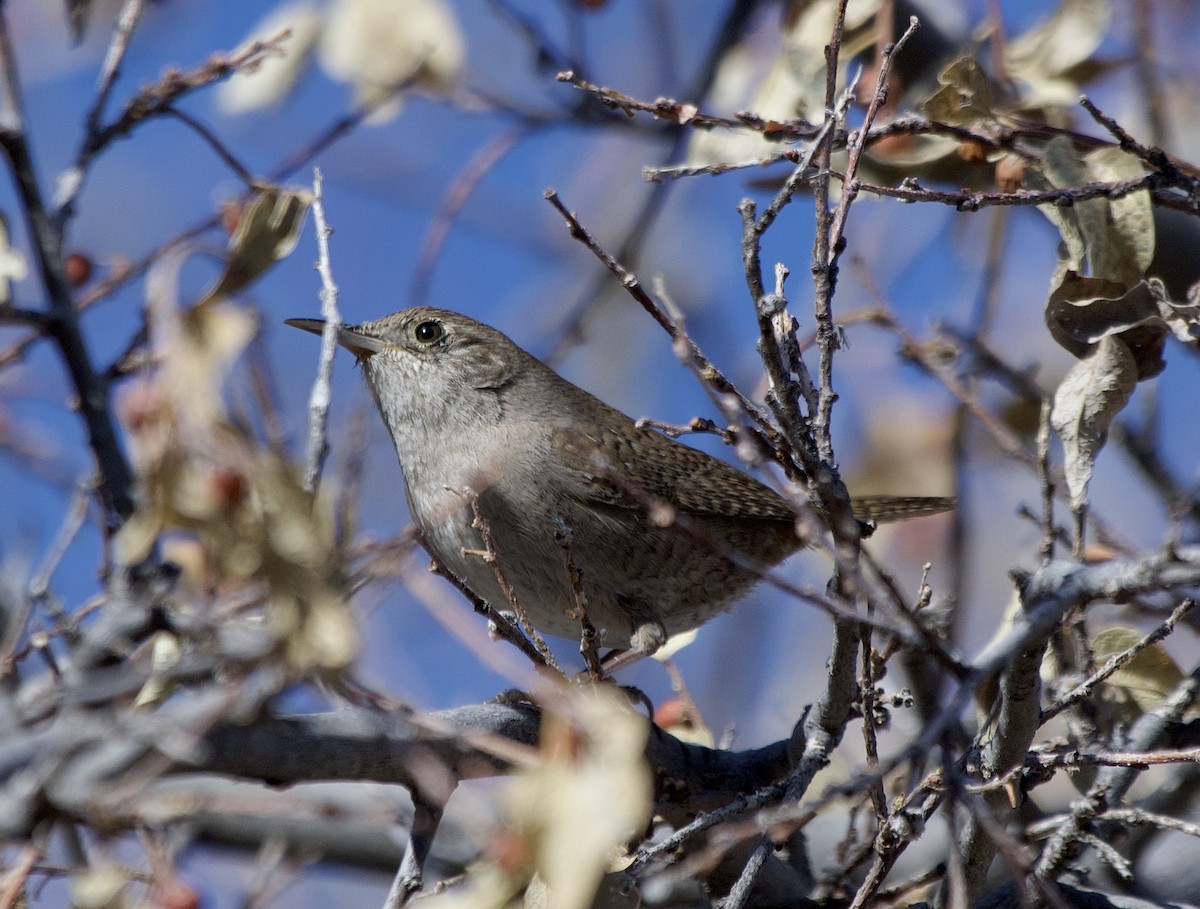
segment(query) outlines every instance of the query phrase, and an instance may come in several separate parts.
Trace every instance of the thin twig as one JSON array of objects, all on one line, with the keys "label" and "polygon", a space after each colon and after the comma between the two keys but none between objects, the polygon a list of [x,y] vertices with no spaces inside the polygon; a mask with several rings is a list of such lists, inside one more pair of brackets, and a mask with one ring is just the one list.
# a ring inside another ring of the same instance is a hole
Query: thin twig
[{"label": "thin twig", "polygon": [[544,663],[560,675],[564,674],[544,640],[529,618],[508,578],[499,558],[489,523],[482,514],[479,495],[471,488],[464,488],[460,492],[470,503],[473,515],[472,527],[479,533],[485,549],[476,551],[464,550],[464,554],[480,556],[492,567],[499,585],[512,609],[523,632],[530,639]]},{"label": "thin twig", "polygon": [[1170,184],[1161,173],[1149,173],[1124,180],[1101,182],[1091,182],[1074,187],[1054,188],[1043,190],[1026,190],[986,192],[970,190],[942,191],[924,188],[912,179],[904,181],[900,186],[886,186],[868,183],[859,183],[859,192],[895,198],[907,202],[931,202],[953,206],[960,212],[974,212],[989,206],[1037,206],[1041,205],[1070,206],[1095,198],[1113,200],[1144,190],[1155,190]]},{"label": "thin twig", "polygon": [[71,169],[61,177],[57,198],[51,217],[55,227],[61,233],[74,213],[75,203],[82,188],[90,149],[94,144],[100,131],[100,123],[109,97],[117,79],[133,33],[144,11],[147,0],[126,0],[113,27],[113,34],[102,65],[96,96],[84,120],[84,136]]},{"label": "thin twig", "polygon": [[312,208],[318,249],[316,268],[320,276],[322,288],[319,295],[324,322],[318,370],[309,398],[309,423],[306,447],[304,488],[311,492],[316,489],[328,450],[327,436],[328,414],[332,396],[331,381],[334,358],[337,350],[342,321],[338,307],[338,289],[334,281],[330,258],[328,238],[332,231],[327,224],[323,202],[323,178],[319,168],[314,168]]},{"label": "thin twig", "polygon": [[77,483],[66,513],[56,536],[41,565],[29,583],[28,596],[34,600],[42,599],[47,593],[51,579],[86,519],[88,502],[94,491],[94,480],[90,477]]},{"label": "thin twig", "polygon": [[572,555],[573,529],[560,517],[555,520],[555,539],[563,551],[567,575],[575,600],[575,615],[581,626],[580,651],[588,671],[593,681],[599,681],[604,676],[598,650],[599,635],[589,616],[587,599],[582,582],[582,571],[577,565]]},{"label": "thin twig", "polygon": [[744,129],[762,133],[767,138],[810,139],[820,133],[820,128],[803,120],[795,120],[784,123],[761,118],[753,114],[740,114],[734,118],[719,117],[700,112],[694,104],[663,98],[650,102],[643,102],[616,90],[595,85],[577,76],[575,72],[567,70],[558,74],[557,81],[568,83],[592,95],[609,110],[620,111],[631,117],[640,112],[677,125],[687,125],[703,129],[708,128]]},{"label": "thin twig", "polygon": [[0,6],[0,147],[9,159],[48,301],[48,333],[56,342],[72,381],[79,411],[87,429],[89,445],[96,460],[100,476],[98,491],[106,512],[106,519],[111,528],[119,527],[134,510],[132,471],[120,444],[111,412],[107,387],[96,374],[74,306],[73,292],[66,275],[60,236],[47,214],[24,129],[20,90],[6,16]]},{"label": "thin twig", "polygon": [[504,614],[470,590],[463,581],[447,569],[438,559],[431,557],[429,568],[430,572],[439,576],[446,580],[470,602],[475,612],[487,619],[497,636],[506,640],[514,645],[538,667],[547,665],[545,658],[522,632],[519,626]]},{"label": "thin twig", "polygon": [[1043,563],[1049,562],[1054,556],[1054,549],[1056,537],[1054,519],[1054,509],[1055,487],[1050,458],[1051,408],[1050,400],[1043,400],[1040,410],[1036,447],[1038,473],[1042,496],[1042,513],[1041,517],[1042,537],[1039,547],[1039,555]]},{"label": "thin twig", "polygon": [[1043,711],[1041,717],[1043,724],[1064,710],[1077,704],[1091,697],[1097,685],[1105,681],[1127,664],[1139,653],[1171,634],[1177,624],[1196,604],[1194,600],[1186,599],[1172,611],[1171,615],[1148,634],[1128,649],[1109,658],[1100,669]]},{"label": "thin twig", "polygon": [[[154,263],[173,250],[188,243],[218,225],[222,216],[218,213],[208,217],[186,229],[136,261],[115,268],[111,274],[80,295],[74,309],[80,313],[109,298],[128,282],[143,275]],[[398,84],[393,89],[341,116],[327,126],[310,142],[292,154],[269,174],[268,181],[276,183],[283,182],[338,141],[346,136],[408,86]],[[0,369],[23,358],[32,346],[47,335],[31,334],[0,352]]]},{"label": "thin twig", "polygon": [[773,852],[773,845],[766,837],[762,837],[749,858],[727,896],[717,904],[720,909],[744,909],[748,904],[752,890],[766,860]]},{"label": "thin twig", "polygon": [[583,243],[608,269],[634,298],[668,334],[672,341],[680,341],[687,346],[688,352],[701,371],[706,385],[718,393],[733,395],[746,414],[762,427],[771,428],[770,420],[762,409],[732,384],[699,349],[692,340],[681,333],[678,327],[646,291],[637,277],[629,271],[600,245],[574,214],[567,209],[553,189],[547,189],[543,195],[566,220],[572,237]]},{"label": "thin twig", "polygon": [[172,116],[180,120],[200,136],[213,150],[217,155],[238,177],[245,184],[247,191],[258,191],[264,186],[263,182],[255,178],[250,172],[219,139],[216,135],[197,119],[174,106],[170,106],[163,111],[164,115]]},{"label": "thin twig", "polygon": [[140,89],[114,120],[103,126],[98,123],[89,125],[82,145],[72,166],[60,176],[55,198],[54,213],[55,223],[66,223],[82,189],[93,160],[114,140],[128,134],[136,125],[150,118],[167,114],[178,99],[198,89],[219,81],[279,50],[280,45],[291,35],[287,29],[268,39],[252,42],[232,53],[211,55],[203,64],[189,71],[167,70],[158,81]]}]

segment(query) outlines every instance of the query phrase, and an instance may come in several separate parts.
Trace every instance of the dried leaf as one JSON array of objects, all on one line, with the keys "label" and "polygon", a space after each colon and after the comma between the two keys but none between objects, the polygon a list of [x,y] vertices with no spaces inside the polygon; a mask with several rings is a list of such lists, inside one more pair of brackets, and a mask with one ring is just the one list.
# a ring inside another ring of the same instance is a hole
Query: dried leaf
[{"label": "dried leaf", "polygon": [[1022,95],[1022,104],[1026,109],[1037,110],[1074,105],[1080,92],[1078,82],[1068,77],[1069,71],[1088,60],[1099,47],[1111,24],[1113,11],[1108,0],[1063,0],[1052,16],[1010,41],[1007,48],[1006,63],[1009,77],[1027,86]]},{"label": "dried leaf", "polygon": [[[1118,282],[1128,287],[1142,278],[1153,257],[1155,238],[1149,191],[1140,190],[1120,199],[1092,198],[1066,206],[1045,203],[1038,208],[1058,229],[1067,250],[1059,271],[1069,270]],[[1067,189],[1095,182],[1109,182],[1135,178],[1144,172],[1136,157],[1117,149],[1098,149],[1081,156],[1069,138],[1059,136],[1046,144],[1040,168],[1028,170],[1027,181],[1031,187],[1039,189]]]},{"label": "dried leaf", "polygon": [[278,261],[289,255],[297,245],[312,199],[310,191],[297,188],[271,187],[264,190],[242,210],[237,226],[228,242],[228,257],[224,273],[196,306],[201,307],[215,300],[235,294],[253,282]]},{"label": "dried leaf", "polygon": [[180,312],[170,278],[177,275],[180,258],[164,262],[147,282],[157,370],[149,379],[128,388],[120,404],[139,481],[139,508],[117,535],[115,549],[124,565],[144,557],[164,530],[179,530],[195,538],[203,548],[203,563],[213,586],[252,585],[265,592],[267,622],[279,654],[295,669],[339,670],[348,664],[357,649],[357,636],[346,606],[331,508],[323,498],[314,499],[303,487],[301,471],[225,418],[223,382],[256,329],[252,315],[220,299]]},{"label": "dried leaf", "polygon": [[1051,417],[1052,426],[1061,439],[1064,451],[1064,468],[1073,511],[1079,512],[1087,503],[1087,491],[1097,458],[1105,443],[1111,422],[1128,401],[1137,382],[1137,366],[1129,348],[1119,337],[1109,336],[1102,339],[1091,353],[1072,367],[1056,391]]},{"label": "dried leaf", "polygon": [[608,691],[572,692],[570,716],[556,711],[547,714],[542,736],[543,761],[537,768],[514,780],[509,794],[513,825],[531,842],[537,874],[553,895],[553,904],[561,909],[588,909],[601,880],[625,842],[648,823],[652,790],[650,776],[643,755],[648,729],[646,720],[629,709],[622,699]]},{"label": "dried leaf", "polygon": [[[714,78],[711,98],[714,109],[727,111],[750,110],[776,127],[799,117],[818,120],[824,107],[825,45],[831,32],[837,5],[836,0],[820,0],[792,6],[783,28],[782,40],[773,55],[763,52],[763,48],[739,41],[723,55]],[[780,151],[780,142],[754,132],[721,130],[693,131],[688,150],[688,163],[698,165],[722,164],[744,162]],[[841,57],[842,65],[874,44],[873,22],[882,0],[851,0],[847,6]]]},{"label": "dried leaf", "polygon": [[[1141,279],[1154,256],[1154,224],[1149,191],[1141,189],[1120,199],[1086,199],[1071,205],[1039,205],[1038,209],[1057,227],[1068,252],[1060,268],[1130,285]],[[1144,173],[1138,159],[1119,149],[1096,149],[1081,156],[1067,137],[1058,137],[1047,143],[1040,167],[1029,172],[1031,185],[1044,189],[1083,186],[1087,183],[1134,179]]]},{"label": "dried leaf", "polygon": [[224,113],[234,115],[257,111],[276,105],[287,96],[303,72],[320,32],[321,16],[310,0],[299,0],[278,5],[252,28],[244,44],[274,38],[286,29],[291,33],[276,52],[265,57],[254,66],[240,69],[217,89],[218,105]]},{"label": "dried leaf", "polygon": [[1050,332],[1058,343],[1078,357],[1086,356],[1099,340],[1108,336],[1120,335],[1136,361],[1138,382],[1157,375],[1166,367],[1162,354],[1168,332],[1185,342],[1195,342],[1200,336],[1200,306],[1193,304],[1177,304],[1167,300],[1165,288],[1157,279],[1142,280],[1126,291],[1120,283],[1094,278],[1084,278],[1068,270],[1047,302],[1045,317]]},{"label": "dried leaf", "polygon": [[[1093,274],[1129,281],[1136,280],[1146,273],[1154,256],[1156,235],[1151,198],[1148,189],[1105,201],[1108,209],[1108,230],[1102,256],[1093,254],[1092,268]],[[1115,147],[1105,147],[1092,150],[1083,157],[1093,180],[1104,182],[1115,182],[1140,178],[1145,172],[1141,161],[1134,155]]]},{"label": "dried leaf", "polygon": [[963,56],[948,65],[937,77],[941,87],[922,104],[922,111],[930,119],[950,125],[965,125],[980,121],[990,121],[996,119],[993,110],[995,99],[989,78],[978,62],[969,56]]},{"label": "dried leaf", "polygon": [[117,909],[128,904],[128,896],[125,892],[127,886],[130,882],[130,873],[114,864],[101,864],[87,869],[73,877],[70,884],[71,905],[77,909]]},{"label": "dried leaf", "polygon": [[[1153,644],[1139,652],[1126,664],[1110,676],[1104,684],[1107,696],[1119,702],[1133,704],[1137,708],[1127,720],[1157,707],[1184,679],[1184,673],[1160,644]],[[1097,631],[1091,638],[1091,646],[1095,663],[1100,667],[1112,657],[1128,650],[1142,640],[1143,634],[1136,629],[1120,626],[1114,626]]]}]

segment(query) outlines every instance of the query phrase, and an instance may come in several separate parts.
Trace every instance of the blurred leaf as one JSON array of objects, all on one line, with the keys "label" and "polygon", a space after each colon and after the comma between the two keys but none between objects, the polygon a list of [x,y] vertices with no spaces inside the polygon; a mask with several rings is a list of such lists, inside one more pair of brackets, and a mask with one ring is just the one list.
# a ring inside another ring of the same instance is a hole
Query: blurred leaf
[{"label": "blurred leaf", "polygon": [[1080,93],[1079,83],[1067,75],[1070,70],[1088,60],[1100,45],[1112,22],[1112,9],[1109,0],[1063,0],[1052,16],[1010,41],[1007,47],[1006,66],[1009,77],[1027,86],[1021,97],[1023,107],[1031,111],[1067,107],[1075,104]]},{"label": "blurred leaf", "polygon": [[27,278],[27,264],[25,258],[21,252],[10,245],[10,233],[7,217],[0,213],[0,305],[7,305],[11,303],[12,297],[11,281],[19,282]]},{"label": "blurred leaf", "polygon": [[588,909],[601,880],[627,840],[639,832],[649,820],[652,786],[643,755],[649,726],[618,694],[604,690],[569,690],[570,712],[558,710],[547,712],[541,739],[543,759],[539,766],[515,779],[508,793],[511,823],[529,842],[537,874],[550,891],[557,909]]},{"label": "blurred leaf", "polygon": [[197,309],[220,298],[234,295],[257,279],[278,261],[289,255],[296,248],[312,199],[311,193],[304,189],[272,187],[262,190],[241,212],[237,226],[228,242],[228,256],[225,271],[216,283],[197,304]]},{"label": "blurred leaf", "polygon": [[[1137,709],[1124,717],[1127,721],[1158,706],[1184,679],[1184,673],[1160,644],[1153,644],[1139,652],[1126,664],[1110,676],[1104,684],[1107,696],[1120,702],[1135,705]],[[1103,628],[1091,636],[1090,642],[1095,664],[1100,667],[1112,657],[1127,651],[1144,637],[1137,629],[1121,626]]]},{"label": "blurred leaf", "polygon": [[153,635],[151,649],[151,673],[134,700],[134,707],[143,708],[163,703],[173,692],[177,686],[167,678],[167,672],[179,664],[182,653],[179,638],[173,633],[161,631]]},{"label": "blurred leaf", "polygon": [[163,531],[180,530],[197,539],[204,550],[201,562],[213,585],[259,585],[267,602],[266,619],[279,651],[293,669],[337,670],[348,664],[357,649],[357,635],[347,607],[338,567],[340,557],[329,503],[304,491],[300,469],[225,418],[224,382],[257,328],[252,314],[218,298],[180,312],[171,280],[177,277],[180,259],[162,263],[147,282],[156,370],[147,380],[126,386],[120,405],[139,484],[138,509],[118,533],[114,548],[123,565],[145,558]]},{"label": "blurred leaf", "polygon": [[1129,400],[1136,383],[1137,367],[1129,348],[1119,337],[1109,336],[1102,339],[1091,353],[1072,367],[1055,393],[1050,423],[1061,439],[1064,451],[1064,468],[1073,511],[1079,511],[1087,504],[1087,491],[1097,458],[1105,443],[1111,422]]},{"label": "blurred leaf", "polygon": [[276,53],[270,54],[251,67],[242,68],[217,88],[217,100],[222,112],[233,115],[257,111],[276,105],[287,96],[303,72],[320,32],[322,17],[309,0],[281,4],[270,12],[252,28],[243,45],[274,38],[286,29],[290,31],[290,35]]},{"label": "blurred leaf", "polygon": [[[837,4],[834,0],[820,0],[789,6],[779,46],[768,56],[761,47],[739,42],[730,47],[720,60],[710,94],[714,108],[726,111],[749,110],[768,121],[788,122],[800,117],[819,122],[825,105],[825,65],[824,48],[832,29]],[[780,142],[756,132],[733,130],[701,130],[691,133],[688,154],[689,164],[739,163],[779,152]],[[874,21],[882,0],[851,0],[847,7],[840,61],[843,72],[849,62],[874,44]]]},{"label": "blurred leaf", "polygon": [[222,393],[225,378],[257,331],[257,322],[253,313],[225,302],[190,308],[179,320],[180,333],[173,343],[165,340],[162,351],[171,359],[163,376],[173,398],[191,424],[206,432],[208,424],[224,412]]},{"label": "blurred leaf", "polygon": [[603,880],[631,838],[642,832],[650,819],[652,781],[644,756],[649,721],[633,711],[623,697],[605,688],[581,688],[570,686],[558,689],[545,707],[539,762],[512,779],[506,787],[506,827],[492,838],[488,862],[469,873],[465,887],[429,897],[427,905],[438,909],[518,906],[517,898],[528,889],[534,904],[564,909],[591,909]]},{"label": "blurred leaf", "polygon": [[[1108,214],[1102,199],[1091,199],[1069,206],[1047,204],[1037,207],[1057,228],[1062,238],[1066,254],[1062,262],[1065,267],[1080,273],[1087,271],[1087,237],[1089,230],[1094,235],[1101,235]],[[1087,171],[1073,144],[1068,138],[1060,136],[1051,140],[1044,149],[1040,168],[1027,171],[1026,180],[1036,189],[1062,188],[1082,185],[1090,181]]]},{"label": "blurred leaf", "polygon": [[[461,80],[466,60],[464,43],[458,23],[450,6],[440,0],[334,0],[320,42],[320,63],[331,78],[352,84],[359,105],[380,104],[407,81],[436,94],[451,94]],[[398,95],[372,116],[375,121],[394,116],[402,104]]]},{"label": "blurred leaf", "polygon": [[109,864],[102,864],[90,868],[72,878],[70,885],[71,903],[74,909],[119,909],[129,904],[125,890],[130,881],[129,872],[115,865]]},{"label": "blurred leaf", "polygon": [[979,121],[991,121],[995,119],[993,108],[995,100],[990,79],[976,60],[969,56],[963,56],[948,65],[937,77],[941,87],[922,104],[922,111],[930,119],[950,125],[966,125]]}]

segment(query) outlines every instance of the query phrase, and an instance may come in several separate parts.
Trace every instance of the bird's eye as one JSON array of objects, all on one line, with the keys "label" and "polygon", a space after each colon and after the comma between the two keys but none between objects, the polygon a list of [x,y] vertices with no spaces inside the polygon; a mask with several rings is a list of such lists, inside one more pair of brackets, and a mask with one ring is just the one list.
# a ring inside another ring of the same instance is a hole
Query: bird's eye
[{"label": "bird's eye", "polygon": [[443,338],[446,333],[442,324],[435,320],[429,320],[418,323],[414,329],[414,336],[417,341],[427,345],[435,343]]}]

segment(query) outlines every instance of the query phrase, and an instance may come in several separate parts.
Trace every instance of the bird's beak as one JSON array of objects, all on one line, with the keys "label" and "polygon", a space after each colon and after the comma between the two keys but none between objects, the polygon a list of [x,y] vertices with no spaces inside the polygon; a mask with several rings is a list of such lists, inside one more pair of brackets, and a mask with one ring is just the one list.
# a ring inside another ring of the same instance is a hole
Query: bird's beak
[{"label": "bird's beak", "polygon": [[[363,333],[355,326],[341,326],[338,331],[336,342],[362,360],[385,349],[385,342]],[[317,335],[322,335],[326,324],[325,320],[300,318],[284,320],[287,325],[301,329]]]}]

